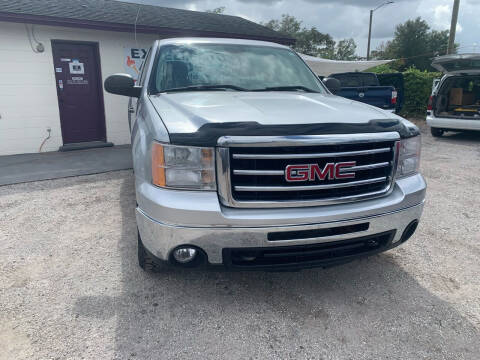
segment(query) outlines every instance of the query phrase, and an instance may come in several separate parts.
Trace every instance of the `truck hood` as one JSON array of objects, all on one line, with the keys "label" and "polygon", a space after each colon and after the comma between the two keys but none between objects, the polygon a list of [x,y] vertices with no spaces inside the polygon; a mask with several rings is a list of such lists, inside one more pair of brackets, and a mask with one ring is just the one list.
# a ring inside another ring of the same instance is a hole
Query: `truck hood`
[{"label": "truck hood", "polygon": [[169,133],[171,142],[176,144],[214,146],[220,136],[303,135],[398,131],[403,138],[418,134],[418,129],[411,123],[398,116],[368,105],[329,94],[286,92],[213,92],[195,92],[153,95],[149,97]]}]

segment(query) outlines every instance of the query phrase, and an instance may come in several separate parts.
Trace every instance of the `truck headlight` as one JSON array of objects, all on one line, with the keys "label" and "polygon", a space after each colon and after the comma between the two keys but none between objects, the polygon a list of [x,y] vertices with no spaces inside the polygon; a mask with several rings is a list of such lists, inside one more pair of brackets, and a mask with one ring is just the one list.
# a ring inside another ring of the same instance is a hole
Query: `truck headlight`
[{"label": "truck headlight", "polygon": [[156,142],[152,142],[152,183],[157,186],[166,188],[196,190],[216,190],[214,152],[214,148],[208,148],[163,144]]},{"label": "truck headlight", "polygon": [[404,177],[412,175],[418,172],[420,163],[421,143],[421,136],[419,135],[414,137],[406,139],[401,140],[399,148],[399,154],[397,172],[397,177]]}]

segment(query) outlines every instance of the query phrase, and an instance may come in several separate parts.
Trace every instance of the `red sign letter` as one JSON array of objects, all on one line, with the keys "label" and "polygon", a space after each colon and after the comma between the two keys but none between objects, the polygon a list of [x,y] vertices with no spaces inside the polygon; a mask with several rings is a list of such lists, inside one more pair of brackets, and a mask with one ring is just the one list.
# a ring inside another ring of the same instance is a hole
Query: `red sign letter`
[{"label": "red sign letter", "polygon": [[335,170],[334,169],[334,164],[332,163],[327,163],[324,168],[325,169],[321,170],[318,164],[312,164],[311,166],[310,177],[310,181],[315,181],[317,177],[320,180],[325,180],[328,174],[328,179],[330,180],[334,179]]},{"label": "red sign letter", "polygon": [[308,170],[309,166],[307,165],[290,165],[286,167],[285,173],[285,177],[288,182],[302,181],[306,181],[308,180],[309,172]]},{"label": "red sign letter", "polygon": [[356,162],[354,161],[350,162],[345,162],[336,164],[335,169],[335,178],[338,179],[346,179],[355,178],[355,173],[347,173],[341,172],[341,169],[344,168],[352,167],[356,165]]}]

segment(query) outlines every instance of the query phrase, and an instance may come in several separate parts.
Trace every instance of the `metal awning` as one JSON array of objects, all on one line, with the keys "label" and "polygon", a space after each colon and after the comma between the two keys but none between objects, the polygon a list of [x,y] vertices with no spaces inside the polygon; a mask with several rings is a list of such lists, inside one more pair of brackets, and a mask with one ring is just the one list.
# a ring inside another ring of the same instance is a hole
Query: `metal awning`
[{"label": "metal awning", "polygon": [[299,54],[306,62],[314,72],[318,75],[324,76],[328,76],[334,73],[341,73],[348,72],[363,71],[376,66],[389,63],[395,60],[390,60],[350,61],[345,61],[333,60],[310,56],[309,55]]}]

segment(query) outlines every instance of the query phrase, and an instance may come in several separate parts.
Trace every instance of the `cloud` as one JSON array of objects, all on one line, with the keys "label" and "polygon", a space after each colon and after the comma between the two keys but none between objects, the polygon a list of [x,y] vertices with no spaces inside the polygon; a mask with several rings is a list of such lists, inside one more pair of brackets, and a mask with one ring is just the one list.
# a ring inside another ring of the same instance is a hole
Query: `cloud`
[{"label": "cloud", "polygon": [[[336,40],[353,37],[358,46],[357,51],[359,55],[365,56],[367,44],[369,15],[369,10],[382,3],[382,0],[129,0],[136,2],[201,11],[226,6],[226,14],[241,16],[256,22],[265,22],[272,19],[279,19],[282,14],[290,14],[303,21],[304,25],[308,27],[314,26],[321,32],[328,33]],[[372,48],[375,49],[381,42],[391,39],[394,35],[396,25],[419,16],[426,20],[434,30],[449,30],[451,16],[452,0],[395,0],[394,4],[383,7],[374,13],[372,31]],[[480,31],[480,23],[477,19],[480,8],[480,0],[462,0],[460,5],[459,24],[457,30],[457,41],[464,47],[470,46],[477,41],[477,35]]]},{"label": "cloud", "polygon": [[[439,28],[442,29],[450,29],[452,12],[452,7],[448,5],[439,5],[434,8],[434,26]],[[461,33],[463,29],[460,23],[457,23],[457,25],[456,29],[457,33]]]},{"label": "cloud", "polygon": [[[374,8],[381,4],[383,0],[302,0],[316,6],[332,4],[340,6],[350,5],[351,6],[367,8]],[[237,0],[238,2],[263,4],[265,3],[269,4],[276,3],[284,3],[284,4],[296,2],[302,2],[297,0]],[[396,0],[397,3],[413,2],[418,0]]]},{"label": "cloud", "polygon": [[282,0],[238,0],[239,2],[246,3],[253,3],[269,5],[273,3],[279,3],[284,1]]},{"label": "cloud", "polygon": [[[374,9],[379,5],[382,4],[382,0],[303,0],[309,2],[313,4],[319,5],[324,4],[335,4],[341,6],[348,5],[358,7]],[[398,3],[414,2],[418,0],[396,0],[393,2]],[[383,1],[386,2],[386,0]]]}]

